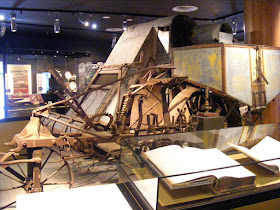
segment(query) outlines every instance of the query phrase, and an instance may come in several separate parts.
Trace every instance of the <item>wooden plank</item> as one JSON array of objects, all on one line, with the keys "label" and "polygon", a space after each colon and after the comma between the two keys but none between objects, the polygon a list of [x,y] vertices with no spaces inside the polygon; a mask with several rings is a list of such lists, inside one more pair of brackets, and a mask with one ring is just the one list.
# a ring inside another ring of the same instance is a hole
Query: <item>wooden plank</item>
[{"label": "wooden plank", "polygon": [[121,69],[116,69],[118,70],[102,70],[98,73],[101,74],[118,74],[120,70]]},{"label": "wooden plank", "polygon": [[[101,86],[99,85],[91,85],[90,87],[91,89],[95,88],[99,88]],[[108,85],[108,86],[101,88],[104,89],[110,89],[114,86],[111,85]]]},{"label": "wooden plank", "polygon": [[[174,118],[175,123],[179,115],[179,113],[177,110],[177,109],[182,110],[186,104],[186,102],[194,92],[198,90],[197,88],[190,86],[187,87],[176,95],[172,101],[170,102],[168,110],[170,115],[170,119],[171,123],[172,121],[173,116]],[[186,116],[188,121],[189,116]]]},{"label": "wooden plank", "polygon": [[[161,87],[159,86],[153,86],[155,87],[150,87],[150,91],[154,94],[150,94],[148,90],[144,89],[140,90],[136,95],[134,98],[133,107],[132,105],[131,113],[134,113],[131,115],[130,122],[130,127],[135,129],[138,123],[139,117],[139,105],[138,101],[142,95],[146,95],[147,97],[148,98],[144,98],[142,105],[143,120],[140,129],[147,128],[147,120],[146,115],[151,114],[157,114],[158,116],[158,121],[161,125],[163,122],[163,109],[161,100],[159,101],[158,101],[157,97],[158,98],[161,99],[161,94],[160,93]],[[153,95],[157,96],[156,99]]]},{"label": "wooden plank", "polygon": [[226,55],[226,48],[224,43],[223,42],[221,49],[221,60],[222,64],[221,69],[222,73],[221,71],[222,79],[222,92],[225,94],[227,92],[226,81],[226,62],[227,64]]}]

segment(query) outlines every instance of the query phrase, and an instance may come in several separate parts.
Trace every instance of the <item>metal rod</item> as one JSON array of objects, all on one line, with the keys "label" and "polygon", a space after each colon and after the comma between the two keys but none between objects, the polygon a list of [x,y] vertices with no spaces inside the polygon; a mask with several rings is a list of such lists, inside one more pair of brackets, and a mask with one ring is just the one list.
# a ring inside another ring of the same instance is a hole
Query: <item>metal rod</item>
[{"label": "metal rod", "polygon": [[80,10],[71,10],[53,9],[47,9],[29,8],[16,8],[10,7],[12,8],[6,7],[0,7],[0,10],[16,11],[20,11],[39,12],[52,12],[65,13],[69,13],[73,14],[77,13],[77,14],[81,13],[94,14],[99,14],[116,15],[127,16],[131,16],[153,17],[167,17],[162,15],[143,14],[127,13],[102,11],[98,11]]},{"label": "metal rod", "polygon": [[233,104],[225,117],[225,120],[227,120],[227,119],[233,110],[235,106],[237,103],[237,101],[235,101],[234,104]]},{"label": "metal rod", "polygon": [[23,185],[20,185],[20,186],[8,188],[4,189],[0,189],[0,192],[11,190],[16,189],[23,188]]},{"label": "metal rod", "polygon": [[62,168],[66,166],[66,164],[62,165],[59,169],[54,172],[49,176],[42,182],[40,183],[43,184],[49,179],[59,172]]},{"label": "metal rod", "polygon": [[[26,179],[27,177],[23,170],[17,162],[17,165],[20,170],[24,176]],[[14,159],[15,160],[17,160],[15,156],[14,155],[13,153],[12,156]]]},{"label": "metal rod", "polygon": [[[70,107],[84,120],[85,120],[87,124],[91,127],[95,128],[95,124],[94,126],[83,109],[80,104],[77,100],[78,99],[73,98],[73,101],[76,106],[75,106],[71,103],[69,103]],[[64,90],[70,97],[73,97],[73,95],[71,91],[65,86],[60,76],[57,75],[56,71],[53,71],[52,69],[48,70],[50,71],[52,75]],[[65,98],[66,97],[62,98],[65,99]],[[66,128],[67,130],[67,127]]]},{"label": "metal rod", "polygon": [[41,167],[41,171],[42,170],[49,159],[51,155],[53,152],[52,150],[51,150],[48,156],[45,161]]},{"label": "metal rod", "polygon": [[16,201],[15,201],[13,202],[12,202],[9,204],[2,207],[0,207],[0,210],[4,209],[16,203]]},{"label": "metal rod", "polygon": [[62,182],[52,183],[46,183],[43,185],[58,185],[59,184],[60,185],[65,184],[69,184],[72,182],[70,181],[66,182]]},{"label": "metal rod", "polygon": [[40,162],[40,158],[33,158],[31,159],[17,160],[4,162],[0,162],[0,166],[4,166],[9,165],[20,163],[36,163]]},{"label": "metal rod", "polygon": [[0,171],[0,175],[1,173],[2,175],[7,177],[13,180],[22,184],[23,184],[23,181],[18,180]]},{"label": "metal rod", "polygon": [[91,135],[96,136],[100,138],[109,140],[112,137],[108,138],[104,138],[104,136],[102,136],[96,133],[97,132],[92,132],[78,127],[65,122],[49,116],[50,115],[48,115],[44,113],[36,113],[36,115],[44,117],[61,124],[66,125],[69,127],[73,128],[77,130],[79,130],[85,133],[87,133]]},{"label": "metal rod", "polygon": [[213,21],[219,20],[234,16],[238,15],[243,13],[243,9],[242,11],[240,11],[227,15],[212,19],[210,20]]}]

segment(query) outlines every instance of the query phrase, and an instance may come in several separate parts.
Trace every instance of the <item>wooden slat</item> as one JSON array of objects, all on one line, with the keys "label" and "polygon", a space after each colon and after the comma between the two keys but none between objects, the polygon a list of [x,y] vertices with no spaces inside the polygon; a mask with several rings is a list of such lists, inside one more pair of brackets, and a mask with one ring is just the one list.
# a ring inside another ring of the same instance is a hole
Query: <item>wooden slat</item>
[{"label": "wooden slat", "polygon": [[[96,88],[99,88],[101,86],[99,85],[92,85],[91,84],[90,89]],[[110,89],[114,86],[111,85],[108,85],[108,86],[101,88],[104,89]]]},{"label": "wooden slat", "polygon": [[101,74],[118,74],[120,70],[121,69],[116,69],[118,70],[102,70],[98,73]]}]

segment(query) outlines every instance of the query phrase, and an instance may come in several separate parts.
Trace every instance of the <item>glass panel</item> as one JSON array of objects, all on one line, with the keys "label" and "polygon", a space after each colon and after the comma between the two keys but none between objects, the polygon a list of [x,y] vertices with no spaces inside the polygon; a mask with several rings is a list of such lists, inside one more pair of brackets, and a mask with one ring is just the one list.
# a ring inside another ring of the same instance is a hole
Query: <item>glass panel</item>
[{"label": "glass panel", "polygon": [[[252,196],[252,192],[262,193],[271,190],[279,189],[280,181],[279,175],[280,161],[279,151],[280,149],[280,124],[265,124],[261,125],[249,126],[203,131],[131,137],[122,138],[122,153],[120,161],[121,177],[126,177],[124,183],[130,186],[129,189],[134,196],[136,191],[140,195],[135,197],[145,210],[145,202],[149,204],[148,209],[166,209],[189,208],[207,205],[220,205],[224,202],[231,199],[240,199],[247,204],[254,203],[254,196]],[[234,201],[226,203],[233,205]]]},{"label": "glass panel", "polygon": [[148,209],[152,208],[155,209],[157,201],[157,192],[158,180],[155,175],[149,169],[145,162],[139,157],[140,153],[139,154],[140,150],[133,145],[128,144],[122,148],[121,152],[120,165],[120,180],[130,186],[134,190],[133,196],[142,201],[140,202],[145,204],[143,205]]},{"label": "glass panel", "polygon": [[0,119],[1,119],[5,118],[5,114],[4,105],[5,107],[4,92],[5,92],[4,89],[4,81],[3,66],[3,62],[0,62]]}]

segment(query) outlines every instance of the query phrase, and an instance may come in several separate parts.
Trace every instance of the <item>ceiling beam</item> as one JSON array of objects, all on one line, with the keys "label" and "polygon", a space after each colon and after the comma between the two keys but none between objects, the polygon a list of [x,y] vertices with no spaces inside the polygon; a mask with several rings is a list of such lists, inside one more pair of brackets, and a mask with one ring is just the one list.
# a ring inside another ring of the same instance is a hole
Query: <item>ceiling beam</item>
[{"label": "ceiling beam", "polygon": [[236,12],[228,15],[222,16],[211,20],[214,21],[219,20],[231,17],[238,15],[243,13],[243,11],[238,11],[240,12]]},{"label": "ceiling beam", "polygon": [[45,9],[27,8],[18,8],[12,7],[14,8],[4,7],[0,7],[0,10],[16,11],[20,11],[39,12],[51,12],[68,13],[72,13],[73,15],[77,13],[77,14],[81,13],[90,14],[100,14],[115,15],[126,16],[130,16],[149,17],[158,17],[156,18],[163,17],[167,17],[165,16],[160,15],[144,14],[127,13],[115,12],[97,11],[92,11],[86,10],[80,11],[82,10],[72,10],[54,9]]},{"label": "ceiling beam", "polygon": [[[26,8],[4,7],[0,7],[0,10],[17,11],[23,12],[21,11],[38,12],[51,12],[68,13],[77,14],[81,13],[90,14],[97,14],[110,15],[129,16],[147,17],[151,17],[158,18],[165,17],[167,16],[161,15],[144,14],[128,13],[124,12],[124,13],[119,12],[115,12],[97,11],[81,10],[77,10],[57,9],[46,9],[30,8]],[[211,19],[205,18],[192,18],[193,20],[202,21],[215,21],[224,19],[230,17],[238,15],[243,13],[243,11],[237,11],[239,12],[229,14],[227,15],[216,18]],[[23,1],[25,0],[21,0]]]},{"label": "ceiling beam", "polygon": [[15,1],[15,3],[13,4],[13,8],[17,8],[19,6],[25,1],[27,0],[19,0]]}]

